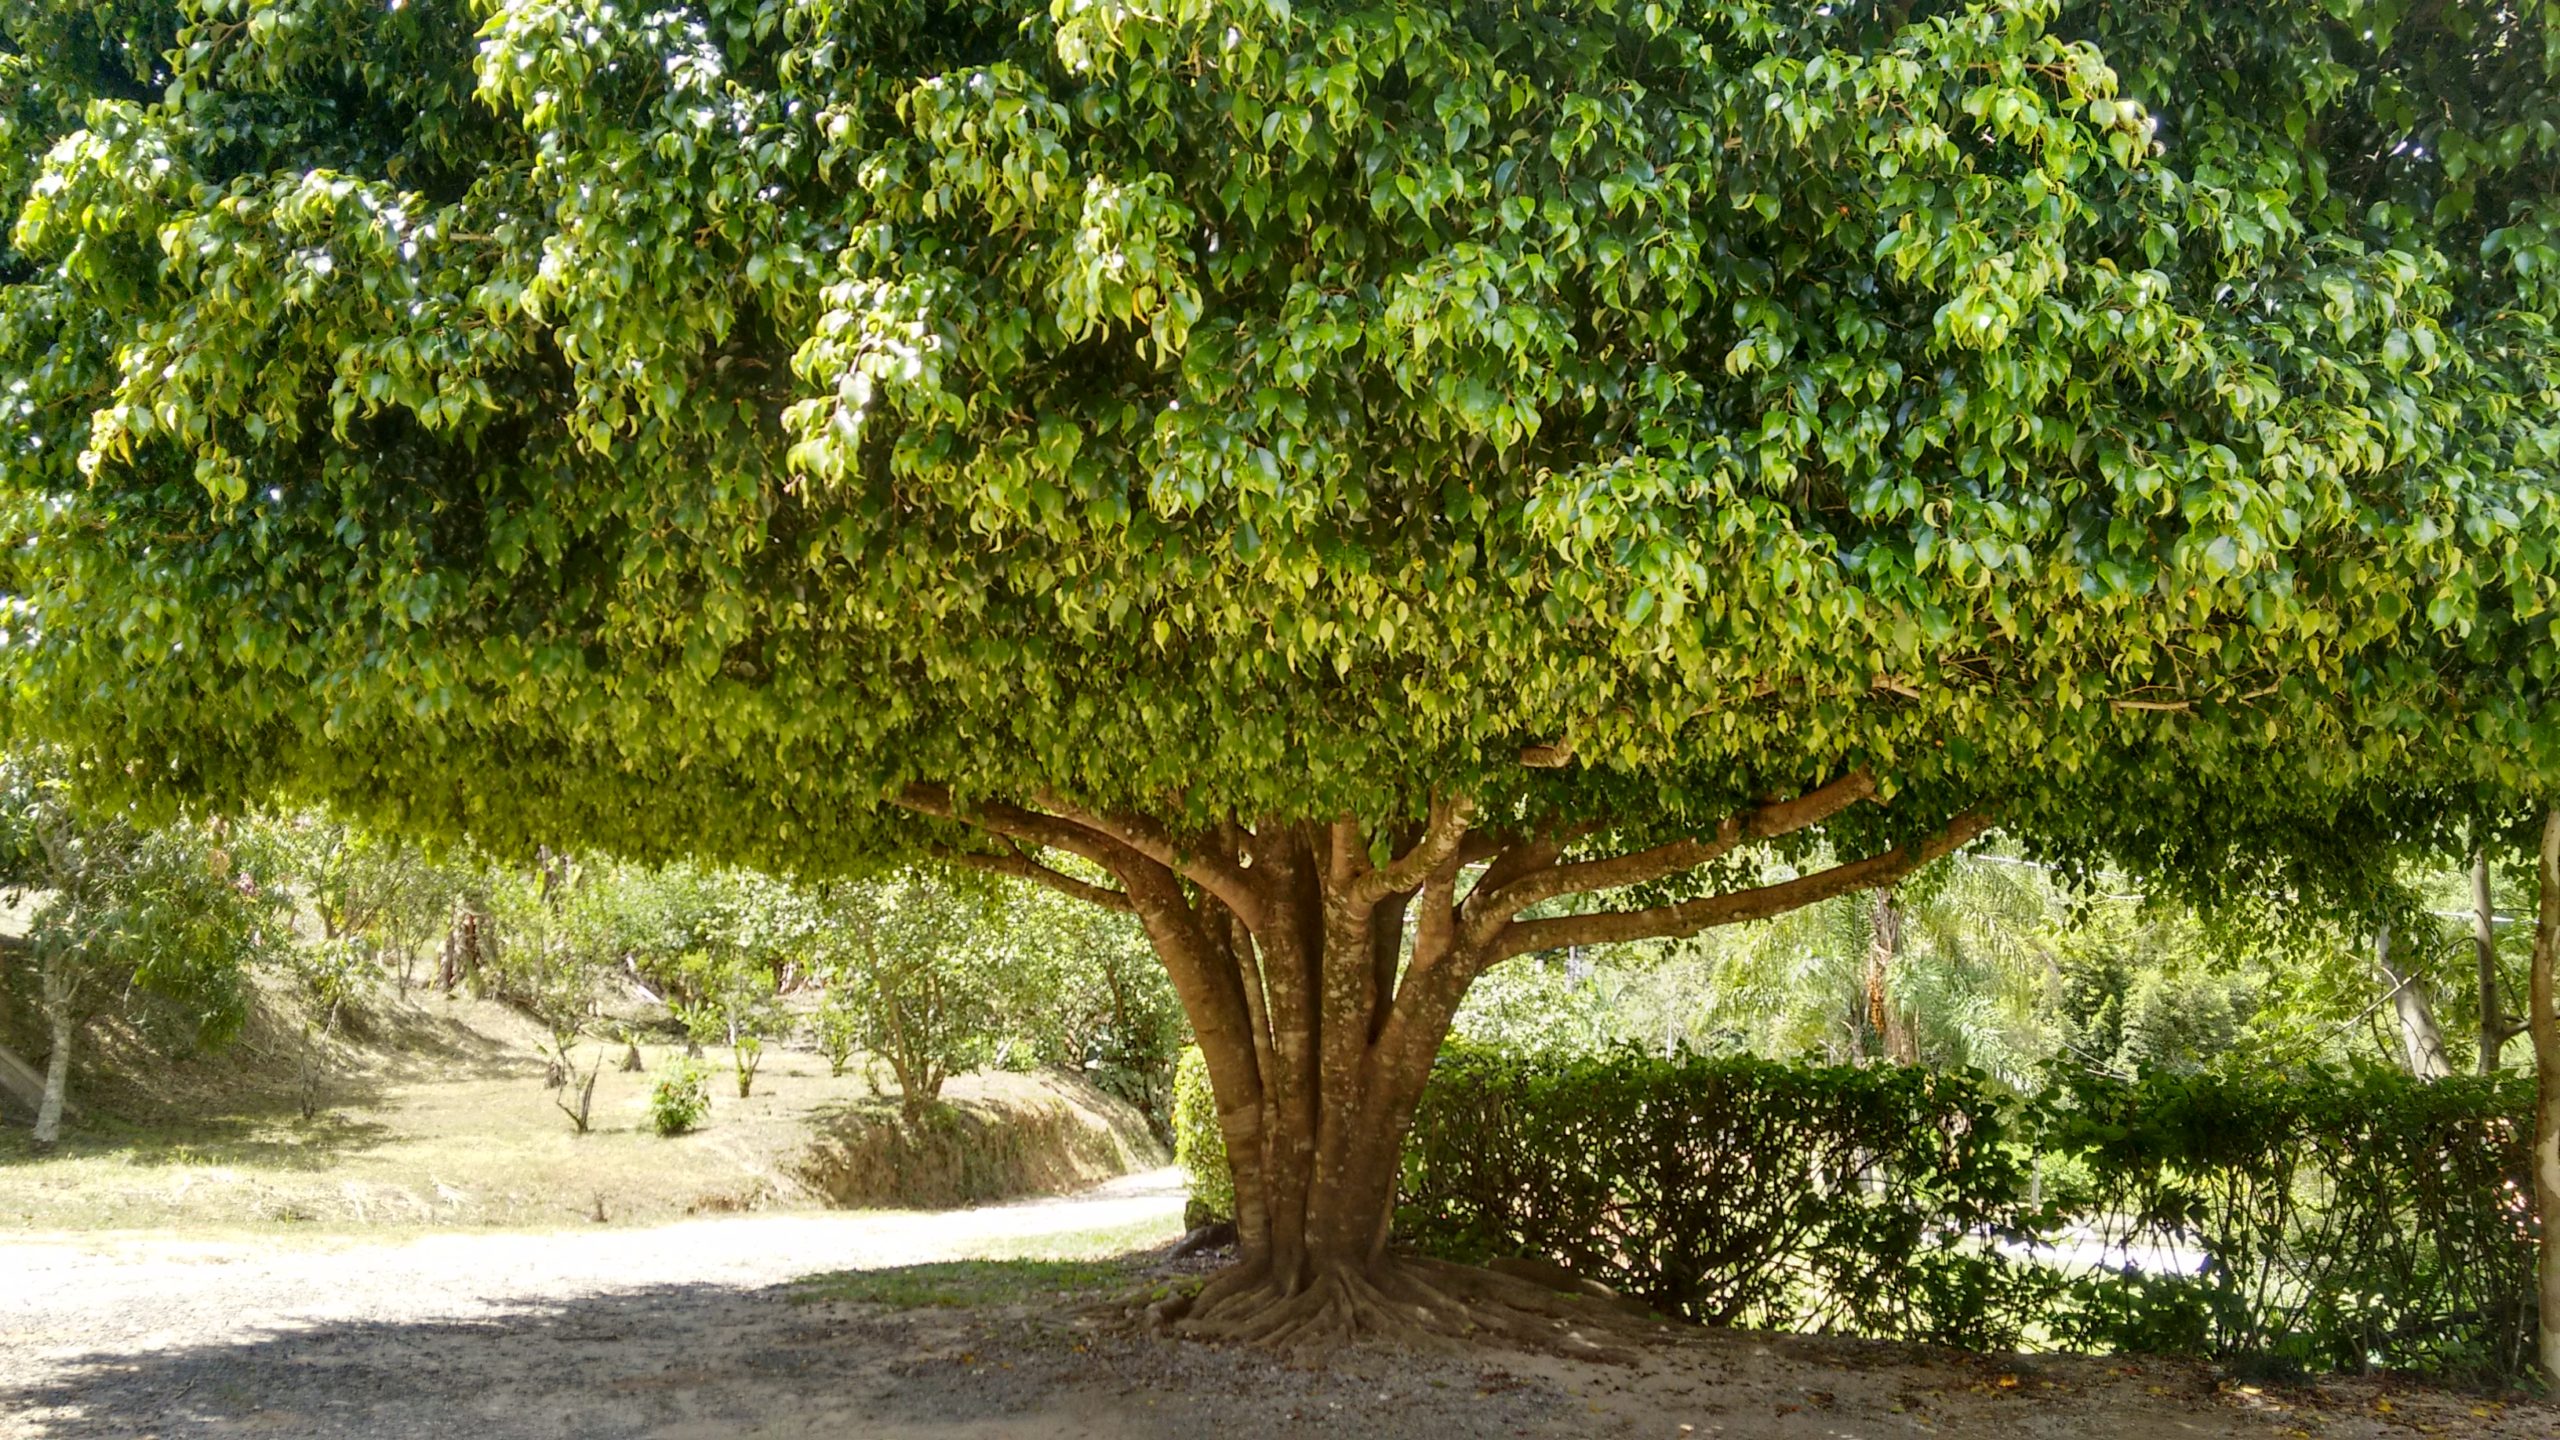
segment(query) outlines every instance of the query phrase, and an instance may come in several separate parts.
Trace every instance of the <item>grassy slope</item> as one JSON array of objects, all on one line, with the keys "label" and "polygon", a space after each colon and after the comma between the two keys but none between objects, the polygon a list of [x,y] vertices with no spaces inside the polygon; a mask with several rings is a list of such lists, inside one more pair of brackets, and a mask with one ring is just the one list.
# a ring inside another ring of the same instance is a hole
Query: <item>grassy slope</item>
[{"label": "grassy slope", "polygon": [[[37,1230],[192,1227],[363,1230],[652,1223],[695,1212],[818,1207],[830,1202],[800,1174],[821,1129],[837,1137],[894,1122],[894,1113],[858,1072],[834,1079],[815,1055],[769,1048],[750,1099],[737,1099],[724,1052],[712,1050],[713,1108],[702,1130],[669,1141],[647,1130],[644,1112],[649,1085],[678,1049],[645,1044],[646,1073],[624,1075],[609,1061],[598,1076],[591,1134],[577,1135],[545,1086],[534,1026],[495,1002],[381,995],[355,1019],[352,1037],[331,1047],[319,1114],[302,1118],[300,1028],[279,1000],[232,1052],[169,1065],[107,1035],[78,1091],[88,1110],[56,1155],[36,1157],[18,1124],[0,1132],[0,1229]],[[1082,1135],[1073,1155],[1042,1155],[1023,1188],[1056,1189],[1162,1159],[1123,1114],[1053,1077],[990,1074],[955,1079],[945,1097],[1002,1129],[1025,1115],[1073,1112],[1077,1122],[1052,1133],[1106,1126],[1104,1136]],[[835,1197],[836,1203],[895,1203],[895,1174]]]}]

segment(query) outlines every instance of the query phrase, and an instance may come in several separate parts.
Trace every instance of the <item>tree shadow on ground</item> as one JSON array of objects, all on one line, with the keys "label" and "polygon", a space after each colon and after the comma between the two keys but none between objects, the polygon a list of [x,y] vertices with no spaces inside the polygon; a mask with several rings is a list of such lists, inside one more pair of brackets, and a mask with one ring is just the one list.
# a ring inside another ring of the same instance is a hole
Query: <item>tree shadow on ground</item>
[{"label": "tree shadow on ground", "polygon": [[[305,1120],[295,1106],[280,1100],[230,1113],[165,1124],[129,1121],[110,1116],[92,1116],[66,1127],[59,1145],[50,1151],[37,1150],[29,1134],[16,1126],[0,1132],[0,1170],[87,1157],[103,1157],[139,1167],[182,1166],[236,1166],[307,1172],[321,1172],[393,1138],[390,1125],[326,1110]],[[363,1110],[378,1101],[378,1093],[368,1086],[351,1095],[343,1086],[331,1094],[330,1103]]]},{"label": "tree shadow on ground", "polygon": [[[1029,1437],[1075,1434],[1122,1440],[1241,1440],[1312,1435],[1437,1440],[1484,1435],[1560,1436],[1580,1433],[1563,1392],[1471,1362],[1392,1357],[1379,1365],[1292,1370],[1261,1355],[1071,1325],[1074,1298],[1043,1294],[1062,1278],[1076,1292],[1097,1274],[1066,1275],[1050,1261],[967,1268],[972,1296],[1026,1291],[1043,1296],[1028,1310],[943,1309],[935,1302],[964,1272],[945,1266],[900,1267],[877,1288],[924,1294],[916,1308],[813,1296],[807,1283],[746,1289],[712,1285],[666,1286],[550,1304],[487,1318],[390,1322],[332,1321],[235,1340],[166,1347],[142,1341],[34,1364],[24,1344],[0,1377],[0,1414],[16,1417],[31,1440],[152,1434],[165,1440],[244,1431],[321,1440],[581,1440],[658,1435],[850,1436],[894,1440],[959,1433]],[[118,1319],[149,1327],[144,1313]]]}]

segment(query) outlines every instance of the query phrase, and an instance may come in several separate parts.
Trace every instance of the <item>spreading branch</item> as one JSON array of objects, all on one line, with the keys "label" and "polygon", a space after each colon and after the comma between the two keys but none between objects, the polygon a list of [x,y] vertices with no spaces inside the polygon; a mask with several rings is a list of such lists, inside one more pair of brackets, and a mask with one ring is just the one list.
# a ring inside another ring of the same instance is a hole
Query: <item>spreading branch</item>
[{"label": "spreading branch", "polygon": [[1860,769],[1791,799],[1766,801],[1749,811],[1724,818],[1713,837],[1694,837],[1623,855],[1566,864],[1544,863],[1517,869],[1496,888],[1477,887],[1482,901],[1471,895],[1468,907],[1480,938],[1534,904],[1568,894],[1624,888],[1691,871],[1721,858],[1746,841],[1776,838],[1818,825],[1855,803],[1873,797],[1876,787],[1871,773]]},{"label": "spreading branch", "polygon": [[1515,922],[1493,937],[1486,963],[1522,954],[1568,946],[1687,936],[1714,927],[1774,916],[1842,894],[1889,884],[1962,846],[1990,826],[1989,816],[1967,811],[1929,838],[1783,882],[1634,911],[1606,912]]},{"label": "spreading branch", "polygon": [[1213,894],[1251,928],[1259,928],[1263,912],[1263,900],[1236,859],[1237,850],[1230,845],[1223,855],[1200,843],[1187,843],[1159,822],[1146,817],[1096,812],[1069,804],[1053,792],[1042,791],[1038,801],[1060,817],[1111,838]]},{"label": "spreading branch", "polygon": [[1078,879],[1043,864],[1018,849],[999,852],[972,851],[937,845],[930,850],[937,858],[962,866],[1031,881],[1073,898],[1121,913],[1134,913],[1134,904],[1125,892]]},{"label": "spreading branch", "polygon": [[1371,907],[1391,895],[1412,891],[1459,854],[1475,810],[1470,797],[1458,796],[1434,803],[1422,834],[1405,852],[1384,865],[1361,873],[1353,879],[1346,899],[1355,907]]}]

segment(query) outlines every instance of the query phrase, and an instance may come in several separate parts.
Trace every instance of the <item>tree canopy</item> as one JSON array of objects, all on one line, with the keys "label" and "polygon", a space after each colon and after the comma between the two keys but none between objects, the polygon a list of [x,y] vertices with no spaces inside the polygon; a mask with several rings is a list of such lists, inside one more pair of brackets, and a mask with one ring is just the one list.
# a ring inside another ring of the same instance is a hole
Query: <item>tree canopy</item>
[{"label": "tree canopy", "polygon": [[2560,774],[2546,692],[2554,663],[2554,45],[2542,5],[1644,3],[1567,5],[731,3],[16,3],[9,8],[0,339],[14,721],[150,786],[236,797],[282,788],[416,824],[832,868],[935,841],[880,798],[914,782],[1178,814],[1421,817],[1435,793],[1671,835],[1858,768],[1899,801],[1835,816],[1833,840],[1991,805],[2019,831],[2171,848],[2412,767],[2520,787]]}]

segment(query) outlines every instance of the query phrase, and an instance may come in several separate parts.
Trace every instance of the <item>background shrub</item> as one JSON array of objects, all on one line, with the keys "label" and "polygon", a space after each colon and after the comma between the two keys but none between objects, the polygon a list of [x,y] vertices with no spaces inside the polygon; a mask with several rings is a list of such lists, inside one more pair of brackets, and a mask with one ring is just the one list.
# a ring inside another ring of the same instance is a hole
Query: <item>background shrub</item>
[{"label": "background shrub", "polygon": [[653,1086],[650,1098],[650,1113],[652,1125],[660,1135],[671,1137],[689,1132],[700,1124],[710,1108],[708,1070],[691,1059],[679,1059],[665,1068]]},{"label": "background shrub", "polygon": [[2045,1105],[2037,1135],[2057,1180],[2055,1204],[2075,1235],[2118,1254],[2175,1250],[2195,1261],[2189,1273],[2100,1272],[2079,1278],[2049,1317],[2057,1341],[2076,1348],[2160,1350],[2267,1359],[2283,1369],[2350,1370],[2379,1367],[2470,1377],[2521,1373],[2530,1357],[2535,1226],[2529,1201],[2530,1076],[2415,1081],[2402,1072],[2365,1067],[2151,1076],[2136,1082],[2077,1076]]},{"label": "background shrub", "polygon": [[1202,1053],[1196,1046],[1184,1049],[1177,1062],[1173,1087],[1174,1148],[1176,1160],[1188,1173],[1193,1209],[1204,1218],[1232,1219],[1235,1211],[1235,1196],[1213,1092]]},{"label": "background shrub", "polygon": [[1995,1095],[1979,1076],[1909,1067],[1799,1066],[1747,1058],[1657,1057],[1631,1053],[1532,1064],[1491,1052],[1457,1051],[1445,1057],[1422,1106],[1408,1153],[1399,1230],[1414,1245],[1455,1259],[1515,1255],[1547,1257],[1673,1314],[1708,1323],[1928,1339],[1981,1348],[2014,1347],[2033,1308],[2034,1278],[2005,1265],[1989,1241],[2027,1236],[2029,1176]]}]

